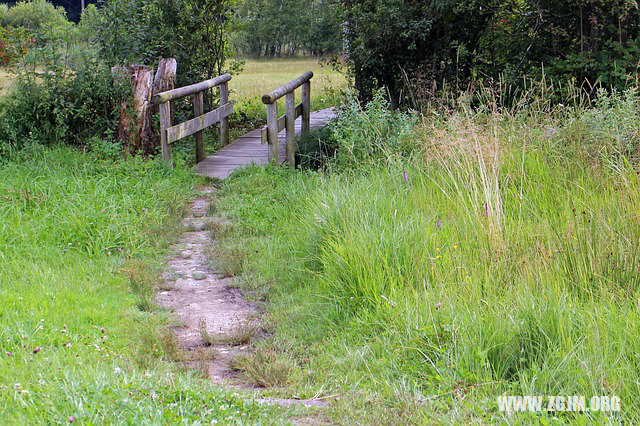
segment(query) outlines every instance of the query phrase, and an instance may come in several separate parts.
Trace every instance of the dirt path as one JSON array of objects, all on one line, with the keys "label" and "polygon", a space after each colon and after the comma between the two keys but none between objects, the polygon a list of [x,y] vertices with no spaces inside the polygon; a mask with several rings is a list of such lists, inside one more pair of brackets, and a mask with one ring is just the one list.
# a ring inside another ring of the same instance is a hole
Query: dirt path
[{"label": "dirt path", "polygon": [[[260,389],[243,382],[230,365],[233,358],[248,353],[252,331],[257,328],[258,314],[257,305],[246,300],[239,290],[231,285],[232,277],[226,277],[209,268],[206,249],[212,242],[211,223],[220,219],[209,215],[210,198],[203,196],[194,200],[183,224],[188,230],[172,248],[172,254],[168,260],[169,270],[165,273],[163,290],[156,295],[156,302],[159,306],[172,310],[179,321],[179,325],[173,329],[183,349],[194,356],[186,357],[204,366],[210,380],[216,384],[241,390],[259,392]],[[263,403],[284,405],[327,406],[327,402],[320,400],[308,400],[265,398],[257,397],[256,401]],[[214,187],[207,187],[202,190],[206,195],[216,191]]]},{"label": "dirt path", "polygon": [[[239,290],[230,285],[231,278],[209,270],[205,248],[211,244],[210,222],[215,219],[208,216],[210,201],[206,196],[194,199],[187,217],[182,221],[187,230],[172,250],[175,254],[168,260],[169,270],[165,275],[165,290],[159,292],[155,301],[161,306],[172,310],[180,321],[180,325],[174,329],[179,341],[185,350],[194,351],[212,347],[216,349],[206,361],[208,377],[215,383],[230,385],[240,385],[233,370],[229,366],[230,360],[247,350],[247,345],[234,345],[227,343],[231,338],[245,328],[250,327],[257,314],[256,306],[244,298]],[[203,192],[210,193],[215,189],[211,187],[206,187]]]}]

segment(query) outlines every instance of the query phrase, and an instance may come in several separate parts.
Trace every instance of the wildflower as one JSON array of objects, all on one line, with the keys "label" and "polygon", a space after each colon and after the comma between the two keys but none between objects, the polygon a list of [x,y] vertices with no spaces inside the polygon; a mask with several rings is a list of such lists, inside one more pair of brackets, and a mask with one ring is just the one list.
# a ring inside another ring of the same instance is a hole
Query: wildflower
[{"label": "wildflower", "polygon": [[8,351],[6,353],[7,356],[12,356],[12,352]]},{"label": "wildflower", "polygon": [[485,216],[488,217],[489,217],[489,208],[487,203],[484,203]]},{"label": "wildflower", "polygon": [[65,345],[66,348],[70,348],[71,346],[71,344],[68,340]]},{"label": "wildflower", "polygon": [[101,333],[105,333],[105,330],[102,326],[100,329]]},{"label": "wildflower", "polygon": [[147,210],[144,206],[142,209],[142,212],[146,212]]},{"label": "wildflower", "polygon": [[122,248],[118,248],[118,252],[122,252],[124,250]]},{"label": "wildflower", "polygon": [[406,171],[407,170],[403,170],[402,175],[404,182],[408,182],[408,175]]},{"label": "wildflower", "polygon": [[453,246],[454,249],[457,249],[458,247],[457,243],[456,245],[455,243]]},{"label": "wildflower", "polygon": [[437,218],[439,219],[436,222],[436,226],[440,231],[442,228],[442,222],[441,218]]},{"label": "wildflower", "polygon": [[73,423],[75,420],[74,416],[69,416],[68,418],[68,422],[71,423]]},{"label": "wildflower", "polygon": [[34,354],[35,354],[41,351],[41,349],[38,345],[32,352]]},{"label": "wildflower", "polygon": [[439,309],[442,305],[439,301],[436,305],[436,308]]},{"label": "wildflower", "polygon": [[81,246],[81,242],[77,242],[77,245],[80,246]]},{"label": "wildflower", "polygon": [[100,212],[105,213],[106,211],[106,209],[102,209],[102,211]]}]

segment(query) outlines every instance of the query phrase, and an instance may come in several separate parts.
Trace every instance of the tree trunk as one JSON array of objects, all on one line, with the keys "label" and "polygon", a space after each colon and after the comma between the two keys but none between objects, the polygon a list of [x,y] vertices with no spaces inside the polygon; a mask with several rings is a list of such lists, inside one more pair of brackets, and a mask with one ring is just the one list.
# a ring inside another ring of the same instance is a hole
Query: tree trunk
[{"label": "tree trunk", "polygon": [[120,121],[118,129],[118,139],[124,142],[124,152],[133,155],[140,153],[146,156],[153,153],[157,147],[157,141],[152,128],[151,111],[151,101],[153,82],[153,68],[141,65],[131,65],[128,69],[121,67],[113,67],[112,74],[121,73],[130,79],[132,90],[132,97],[122,101],[120,111]]}]

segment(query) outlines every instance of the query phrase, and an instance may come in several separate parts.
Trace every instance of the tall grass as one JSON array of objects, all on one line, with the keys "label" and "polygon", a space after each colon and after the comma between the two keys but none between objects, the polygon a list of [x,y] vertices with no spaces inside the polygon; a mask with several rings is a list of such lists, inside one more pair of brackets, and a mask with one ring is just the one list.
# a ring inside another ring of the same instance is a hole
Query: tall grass
[{"label": "tall grass", "polygon": [[[517,420],[497,411],[496,395],[619,395],[623,401],[620,413],[543,413],[524,415],[519,421],[536,421],[555,416],[568,421],[635,421],[640,418],[637,376],[640,344],[631,331],[640,326],[639,224],[637,214],[640,197],[637,169],[639,108],[635,93],[600,95],[596,107],[552,106],[525,111],[463,109],[454,113],[424,118],[415,126],[416,118],[395,116],[376,105],[360,111],[348,110],[333,126],[338,155],[330,174],[249,170],[230,183],[220,205],[245,226],[246,272],[272,286],[273,317],[281,320],[275,339],[286,339],[294,347],[283,354],[311,373],[296,378],[294,384],[300,392],[343,395],[333,407],[335,419],[406,422],[443,420],[451,422]],[[412,150],[399,150],[385,129],[398,119],[411,129]],[[245,209],[249,198],[264,210]],[[359,169],[343,170],[343,163]]]}]

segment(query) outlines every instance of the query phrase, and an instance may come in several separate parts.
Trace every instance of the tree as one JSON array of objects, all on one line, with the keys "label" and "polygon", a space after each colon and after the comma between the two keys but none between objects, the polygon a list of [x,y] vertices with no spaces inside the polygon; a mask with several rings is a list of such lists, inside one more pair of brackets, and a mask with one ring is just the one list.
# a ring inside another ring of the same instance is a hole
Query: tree
[{"label": "tree", "polygon": [[395,104],[402,102],[406,82],[417,78],[442,86],[445,82],[457,88],[465,87],[468,82],[482,80],[489,83],[498,80],[519,84],[524,76],[539,77],[543,66],[549,77],[557,79],[573,79],[593,85],[598,83],[622,87],[630,76],[637,76],[640,50],[640,14],[635,0],[572,0],[561,2],[550,0],[432,0],[415,2],[407,0],[347,0],[342,4],[346,22],[346,37],[349,47],[349,63],[362,100],[369,99],[376,88],[387,87]]}]

